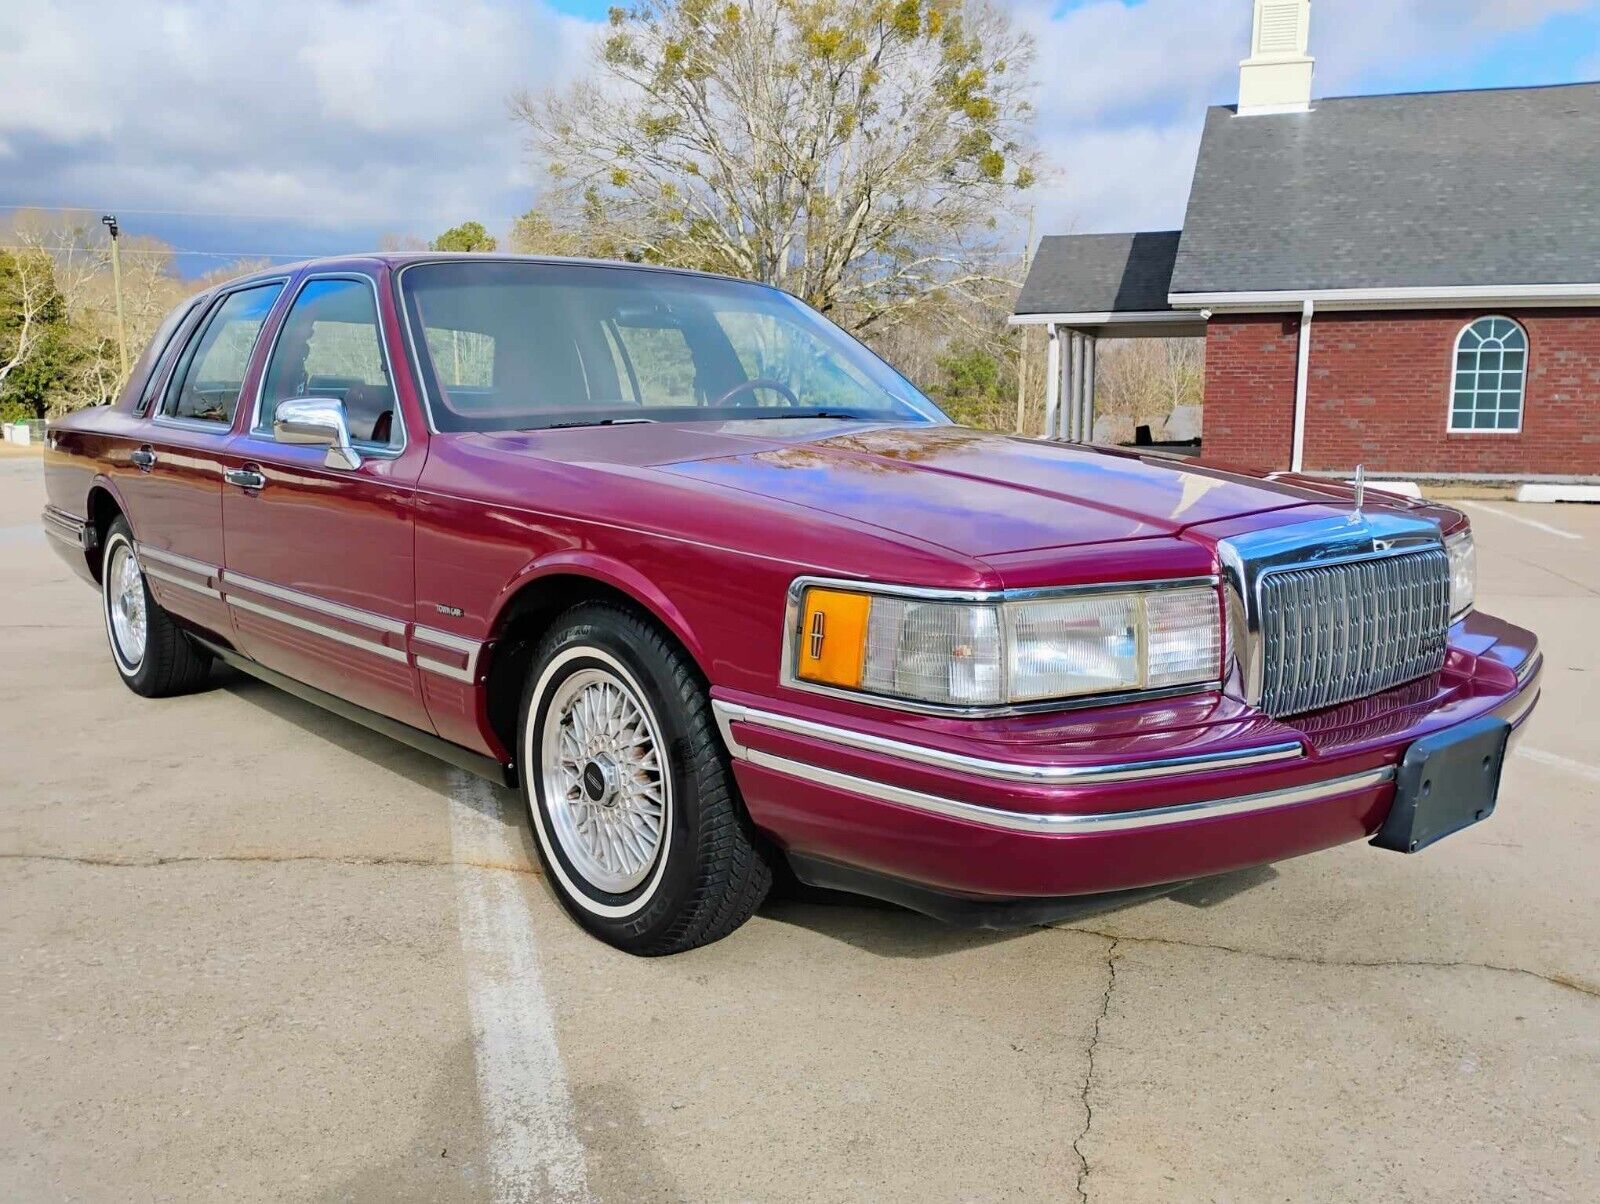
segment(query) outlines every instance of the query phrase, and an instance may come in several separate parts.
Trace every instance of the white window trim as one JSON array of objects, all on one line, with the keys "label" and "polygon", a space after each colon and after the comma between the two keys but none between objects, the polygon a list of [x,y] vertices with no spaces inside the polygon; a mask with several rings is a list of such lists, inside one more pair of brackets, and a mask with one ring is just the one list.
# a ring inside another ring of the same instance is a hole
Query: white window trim
[{"label": "white window trim", "polygon": [[[1521,435],[1524,426],[1532,356],[1531,341],[1526,326],[1515,318],[1503,313],[1487,313],[1476,316],[1461,326],[1453,342],[1450,356],[1446,403],[1447,435]],[[1497,319],[1508,322],[1522,332],[1524,344],[1524,355],[1521,387],[1517,412],[1517,425],[1513,428],[1458,427],[1454,424],[1457,366],[1462,339],[1467,332],[1480,323]]]}]

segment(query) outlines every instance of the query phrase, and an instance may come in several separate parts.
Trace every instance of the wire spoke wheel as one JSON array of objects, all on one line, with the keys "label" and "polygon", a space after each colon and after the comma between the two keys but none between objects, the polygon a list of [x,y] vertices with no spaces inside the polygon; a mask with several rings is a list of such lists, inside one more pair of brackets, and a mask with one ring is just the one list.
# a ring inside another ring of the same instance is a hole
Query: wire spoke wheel
[{"label": "wire spoke wheel", "polygon": [[131,669],[137,669],[144,659],[147,640],[148,621],[144,580],[136,559],[127,543],[123,541],[114,548],[106,579],[107,605],[112,634],[119,657]]},{"label": "wire spoke wheel", "polygon": [[609,894],[624,894],[643,884],[662,850],[669,812],[671,787],[663,752],[665,745],[653,713],[627,682],[605,668],[584,667],[562,680],[551,696],[541,740],[542,781],[551,826],[565,856],[590,885]]}]

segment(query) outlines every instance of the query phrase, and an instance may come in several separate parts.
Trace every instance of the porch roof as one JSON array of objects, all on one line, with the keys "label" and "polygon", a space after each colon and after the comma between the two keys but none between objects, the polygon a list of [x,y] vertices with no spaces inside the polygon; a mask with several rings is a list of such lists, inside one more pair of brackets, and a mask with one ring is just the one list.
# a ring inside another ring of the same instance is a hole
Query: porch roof
[{"label": "porch roof", "polygon": [[1109,337],[1204,335],[1205,320],[1196,312],[1175,310],[1167,302],[1181,231],[1128,232],[1124,233],[1046,236],[1041,240],[1010,320],[1015,324],[1052,323]]}]

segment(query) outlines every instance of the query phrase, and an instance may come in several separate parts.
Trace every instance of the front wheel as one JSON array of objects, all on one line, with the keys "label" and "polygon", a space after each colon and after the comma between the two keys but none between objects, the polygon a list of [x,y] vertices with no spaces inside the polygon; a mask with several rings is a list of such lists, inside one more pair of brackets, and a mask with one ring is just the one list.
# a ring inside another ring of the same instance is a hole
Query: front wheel
[{"label": "front wheel", "polygon": [[202,686],[208,678],[211,657],[187,636],[153,598],[138,561],[134,542],[127,521],[120,517],[113,521],[106,535],[101,576],[103,610],[113,661],[122,680],[130,689],[144,697],[163,697],[189,692]]},{"label": "front wheel", "polygon": [[656,955],[684,951],[722,938],[749,918],[771,887],[771,872],[758,836],[740,806],[703,686],[685,654],[652,624],[631,611],[605,603],[586,603],[559,618],[534,655],[521,709],[520,744],[523,788],[538,849],[552,885],[568,912],[589,932],[631,954]]}]

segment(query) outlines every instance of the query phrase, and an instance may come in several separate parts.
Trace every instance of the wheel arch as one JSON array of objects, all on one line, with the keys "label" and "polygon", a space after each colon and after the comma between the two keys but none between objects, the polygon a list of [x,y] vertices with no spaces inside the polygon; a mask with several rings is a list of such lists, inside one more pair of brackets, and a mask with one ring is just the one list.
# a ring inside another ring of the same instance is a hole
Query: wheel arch
[{"label": "wheel arch", "polygon": [[708,682],[702,648],[681,610],[654,583],[629,565],[602,557],[576,553],[553,556],[528,567],[509,583],[496,605],[490,625],[490,643],[484,679],[484,707],[487,720],[502,749],[516,750],[516,729],[524,679],[534,650],[555,619],[569,608],[587,601],[610,602],[638,612],[655,623],[683,650],[703,682]]},{"label": "wheel arch", "polygon": [[101,555],[110,526],[118,516],[131,523],[127,518],[127,512],[113,486],[104,478],[97,478],[91,486],[86,497],[86,517],[91,538],[84,550],[84,554],[91,576],[98,585],[101,581],[102,568]]}]

